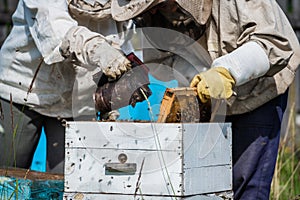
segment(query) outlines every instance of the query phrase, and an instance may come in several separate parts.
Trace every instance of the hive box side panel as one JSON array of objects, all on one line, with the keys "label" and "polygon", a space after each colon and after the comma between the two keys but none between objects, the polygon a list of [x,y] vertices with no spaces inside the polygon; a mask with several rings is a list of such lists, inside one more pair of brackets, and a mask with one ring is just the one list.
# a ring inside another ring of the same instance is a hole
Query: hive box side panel
[{"label": "hive box side panel", "polygon": [[107,122],[68,122],[66,129],[66,148],[103,148],[126,149],[133,149],[156,150],[158,149],[163,150],[171,150],[178,149],[182,142],[182,125],[180,124],[147,123]]},{"label": "hive box side panel", "polygon": [[[161,195],[173,195],[174,193],[177,195],[182,195],[182,188],[181,160],[178,156],[179,152],[165,151],[161,152],[136,150],[97,149],[96,149],[79,149],[73,148],[66,151],[65,174],[65,192],[101,193],[135,194],[136,189],[138,184],[140,189],[144,194]],[[120,173],[107,168],[106,164],[114,164],[119,165],[118,156],[122,153],[127,155],[128,159],[126,163],[137,166],[133,170]],[[162,162],[159,157],[163,156],[164,161]]]},{"label": "hive box side panel", "polygon": [[230,124],[207,123],[205,124],[186,124],[183,126],[184,130],[183,136],[184,156],[184,186],[185,194],[190,195],[199,193],[207,193],[231,190],[232,186],[232,165],[231,152],[232,154],[231,145],[232,137]]},{"label": "hive box side panel", "polygon": [[188,195],[202,193],[202,194],[209,193],[228,191],[230,191],[232,187],[231,173],[231,169],[229,165],[220,165],[222,166],[207,167],[199,168],[185,169],[184,177],[184,182],[185,194]]}]

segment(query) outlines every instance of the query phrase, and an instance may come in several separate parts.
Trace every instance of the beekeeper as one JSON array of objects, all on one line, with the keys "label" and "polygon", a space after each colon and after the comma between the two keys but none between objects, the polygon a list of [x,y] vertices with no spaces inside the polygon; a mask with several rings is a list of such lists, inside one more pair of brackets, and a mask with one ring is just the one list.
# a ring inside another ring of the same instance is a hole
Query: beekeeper
[{"label": "beekeeper", "polygon": [[[226,99],[228,104],[226,121],[232,122],[233,138],[233,187],[235,199],[269,199],[270,188],[275,166],[280,135],[281,120],[287,104],[287,89],[294,79],[295,73],[299,63],[299,55],[300,51],[297,39],[287,19],[275,0],[248,1],[192,0],[112,0],[112,15],[118,21],[125,21],[133,18],[137,27],[162,27],[175,30],[185,34],[197,41],[206,49],[213,61],[208,70],[194,75],[190,83],[190,87],[196,87],[200,99],[204,103],[214,99]],[[152,39],[151,34],[145,36],[154,46],[165,40],[162,33],[160,42],[157,38]]]},{"label": "beekeeper", "polygon": [[0,58],[0,112],[1,116],[0,123],[0,167],[11,167],[30,168],[34,153],[43,127],[45,131],[47,140],[47,157],[48,171],[62,173],[64,156],[64,128],[63,123],[64,119],[71,120],[76,117],[95,115],[92,96],[96,88],[93,78],[94,74],[102,72],[112,80],[119,76],[130,68],[130,63],[121,51],[122,48],[130,48],[129,44],[124,44],[123,35],[117,34],[125,29],[131,24],[122,22],[117,23],[111,18],[110,0],[60,0],[56,1],[36,0],[20,0],[12,18],[14,26],[1,49]]}]

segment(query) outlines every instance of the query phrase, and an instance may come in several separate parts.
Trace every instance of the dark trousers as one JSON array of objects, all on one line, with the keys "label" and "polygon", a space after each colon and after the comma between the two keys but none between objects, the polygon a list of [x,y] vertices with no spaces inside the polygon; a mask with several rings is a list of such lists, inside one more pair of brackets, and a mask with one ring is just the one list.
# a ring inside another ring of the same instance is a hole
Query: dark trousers
[{"label": "dark trousers", "polygon": [[232,123],[233,143],[233,181],[234,199],[253,200],[268,200],[269,198],[270,188],[276,163],[280,138],[280,131],[283,114],[286,108],[288,92],[279,96],[251,112],[239,115],[229,116],[225,120]]},{"label": "dark trousers", "polygon": [[42,127],[44,127],[47,143],[47,171],[58,173],[63,173],[64,169],[64,152],[65,130],[61,119],[45,116],[38,113],[25,106],[17,104],[10,105],[10,102],[0,99],[1,106],[0,127],[0,167],[16,167],[29,169],[41,134]]}]

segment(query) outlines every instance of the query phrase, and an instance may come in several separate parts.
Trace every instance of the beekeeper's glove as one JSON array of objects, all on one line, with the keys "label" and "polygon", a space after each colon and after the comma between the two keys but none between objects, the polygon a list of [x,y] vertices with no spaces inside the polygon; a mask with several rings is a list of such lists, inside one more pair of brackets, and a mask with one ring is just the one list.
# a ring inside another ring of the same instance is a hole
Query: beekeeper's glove
[{"label": "beekeeper's glove", "polygon": [[190,84],[190,87],[196,87],[198,95],[202,103],[206,103],[211,97],[217,99],[226,99],[232,96],[233,92],[232,88],[234,87],[235,82],[233,78],[230,74],[228,70],[222,67],[215,67],[213,68],[212,68],[207,71],[200,73],[194,77]]},{"label": "beekeeper's glove", "polygon": [[77,26],[70,29],[67,33],[61,45],[60,49],[61,53],[64,57],[69,58],[73,61],[78,63],[78,65],[85,67],[88,69],[94,69],[99,66],[100,68],[106,76],[107,75],[110,80],[114,80],[125,72],[131,68],[130,61],[126,58],[122,52],[112,46],[104,37],[97,33],[93,32],[86,28],[81,26]]},{"label": "beekeeper's glove", "polygon": [[251,80],[259,77],[264,75],[268,71],[270,67],[269,60],[263,48],[256,42],[250,41],[228,54],[220,57],[214,60],[211,67],[208,71],[200,73],[194,77],[190,84],[191,87],[197,87],[198,96],[203,103],[207,102],[211,98],[209,97],[220,99],[227,99],[231,97],[233,93],[233,87],[241,85]]}]

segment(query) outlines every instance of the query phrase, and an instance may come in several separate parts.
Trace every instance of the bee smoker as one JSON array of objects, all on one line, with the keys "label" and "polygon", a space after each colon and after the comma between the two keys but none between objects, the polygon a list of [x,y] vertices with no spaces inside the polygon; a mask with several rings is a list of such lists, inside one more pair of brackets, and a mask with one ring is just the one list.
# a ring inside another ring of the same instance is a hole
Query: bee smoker
[{"label": "bee smoker", "polygon": [[132,68],[116,80],[112,82],[108,81],[108,77],[103,74],[100,78],[98,82],[98,86],[95,93],[94,92],[95,109],[100,112],[100,119],[106,113],[120,108],[129,105],[135,107],[137,102],[142,102],[152,94],[151,90],[148,86],[150,83],[148,76],[148,69],[144,63],[133,53],[131,53],[126,56],[131,62]]}]

